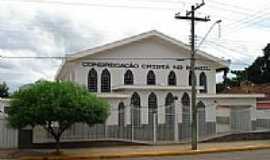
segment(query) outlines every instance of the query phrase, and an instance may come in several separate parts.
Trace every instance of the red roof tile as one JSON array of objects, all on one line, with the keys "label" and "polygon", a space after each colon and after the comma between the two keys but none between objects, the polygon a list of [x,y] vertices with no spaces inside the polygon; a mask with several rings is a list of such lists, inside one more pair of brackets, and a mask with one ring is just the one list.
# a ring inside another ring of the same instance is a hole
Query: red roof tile
[{"label": "red roof tile", "polygon": [[257,109],[270,109],[270,103],[257,103]]}]

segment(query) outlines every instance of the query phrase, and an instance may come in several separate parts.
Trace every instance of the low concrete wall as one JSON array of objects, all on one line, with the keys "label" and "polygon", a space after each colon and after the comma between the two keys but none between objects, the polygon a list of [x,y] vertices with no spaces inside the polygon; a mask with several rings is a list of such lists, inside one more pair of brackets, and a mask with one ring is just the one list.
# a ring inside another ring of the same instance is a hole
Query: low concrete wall
[{"label": "low concrete wall", "polygon": [[235,141],[252,140],[259,140],[270,139],[270,132],[249,132],[247,133],[234,133],[223,136],[221,136],[214,138],[203,141],[204,142],[226,142]]}]

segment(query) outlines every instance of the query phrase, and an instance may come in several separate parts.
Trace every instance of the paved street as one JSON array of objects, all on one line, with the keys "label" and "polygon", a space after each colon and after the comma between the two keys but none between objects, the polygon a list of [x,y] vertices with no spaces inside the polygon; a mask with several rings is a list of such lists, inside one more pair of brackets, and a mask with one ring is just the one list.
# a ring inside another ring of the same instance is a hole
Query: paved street
[{"label": "paved street", "polygon": [[269,160],[270,158],[270,150],[253,150],[255,151],[236,152],[225,153],[209,154],[205,154],[189,156],[183,156],[165,157],[152,157],[140,158],[136,158],[124,159],[127,160]]}]

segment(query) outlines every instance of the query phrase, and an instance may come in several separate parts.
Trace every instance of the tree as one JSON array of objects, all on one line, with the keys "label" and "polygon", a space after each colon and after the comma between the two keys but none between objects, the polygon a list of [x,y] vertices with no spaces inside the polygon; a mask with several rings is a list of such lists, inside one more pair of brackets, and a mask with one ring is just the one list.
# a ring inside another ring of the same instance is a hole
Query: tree
[{"label": "tree", "polygon": [[40,81],[23,89],[21,89],[14,93],[11,102],[10,109],[8,113],[8,121],[11,127],[16,128],[23,128],[27,126],[41,126],[48,132],[53,136],[56,142],[56,149],[57,153],[60,153],[60,142],[61,136],[65,130],[69,128],[75,123],[85,123],[91,126],[97,123],[104,123],[109,113],[109,104],[105,101],[88,92],[87,89],[80,86],[71,82],[58,82]]},{"label": "tree", "polygon": [[247,80],[252,82],[256,84],[269,83],[270,81],[270,42],[263,50],[264,55],[257,58],[253,63],[253,64],[246,69],[245,70],[247,73]]},{"label": "tree", "polygon": [[235,75],[234,77],[226,79],[221,83],[218,83],[217,86],[217,92],[223,91],[226,87],[240,86],[240,83],[244,81],[248,81],[253,83],[256,84],[270,83],[270,42],[263,50],[263,56],[261,56],[257,57],[253,63],[248,67],[243,70],[235,70],[230,72]]},{"label": "tree", "polygon": [[0,83],[0,97],[4,98],[9,96],[8,89],[9,91],[9,89],[6,83],[4,81],[1,85]]}]

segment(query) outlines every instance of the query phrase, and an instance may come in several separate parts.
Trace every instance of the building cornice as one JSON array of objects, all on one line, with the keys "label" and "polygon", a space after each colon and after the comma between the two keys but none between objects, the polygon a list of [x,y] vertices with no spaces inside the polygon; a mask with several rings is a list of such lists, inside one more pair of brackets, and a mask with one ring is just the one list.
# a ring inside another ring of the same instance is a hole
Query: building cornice
[{"label": "building cornice", "polygon": [[[183,91],[187,90],[191,90],[191,86],[175,86],[159,85],[120,85],[116,86],[113,86],[112,89],[114,91],[132,90],[158,90],[163,91],[174,90],[178,91],[181,90],[179,91],[185,90]],[[202,89],[204,88],[202,86],[198,86],[197,89],[197,90]]]},{"label": "building cornice", "polygon": [[126,94],[112,93],[96,93],[96,96],[99,98],[114,99],[126,99],[130,97],[131,96]]},{"label": "building cornice", "polygon": [[198,94],[197,97],[200,98],[210,98],[208,99],[213,98],[225,99],[228,98],[232,99],[236,98],[234,99],[241,98],[262,98],[266,95],[262,94]]}]

